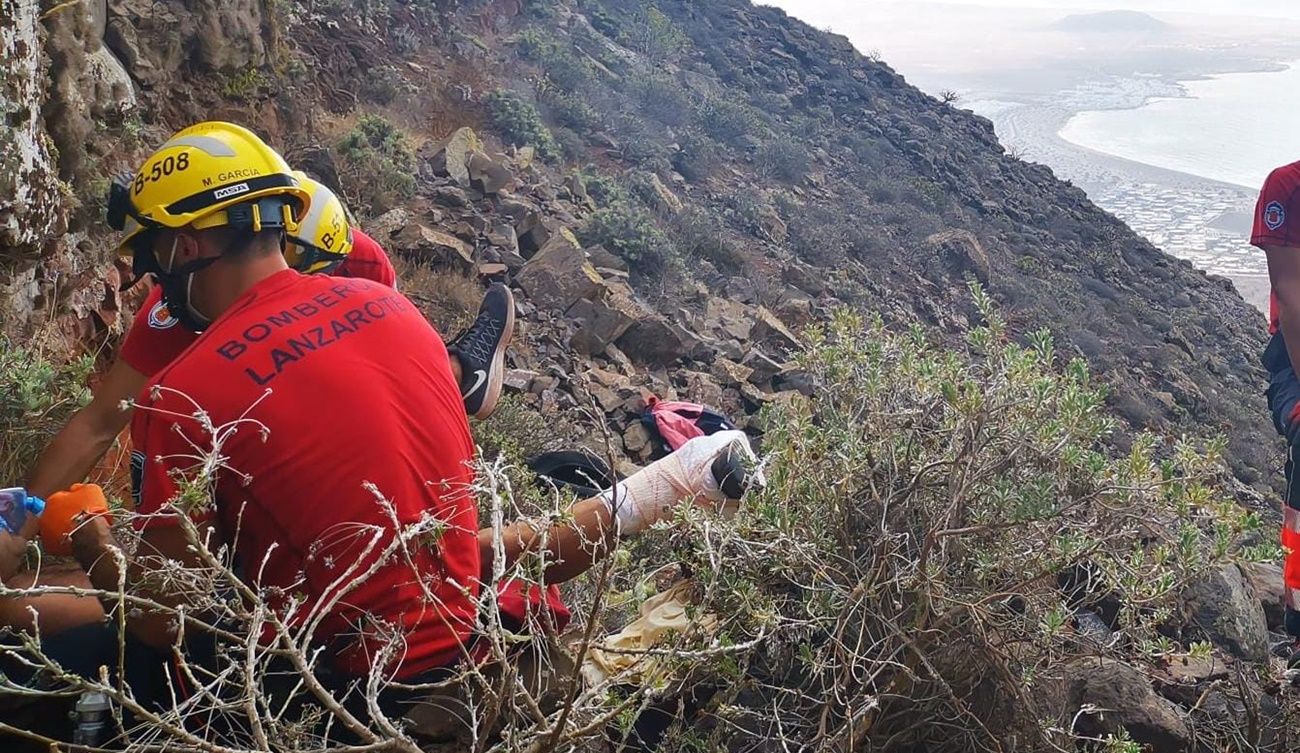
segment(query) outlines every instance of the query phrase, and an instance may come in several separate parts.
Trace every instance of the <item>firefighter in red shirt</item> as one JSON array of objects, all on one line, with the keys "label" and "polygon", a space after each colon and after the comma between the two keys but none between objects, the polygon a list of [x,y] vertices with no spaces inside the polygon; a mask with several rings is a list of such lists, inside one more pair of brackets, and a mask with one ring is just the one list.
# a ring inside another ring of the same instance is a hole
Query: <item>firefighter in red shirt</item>
[{"label": "firefighter in red shirt", "polygon": [[1269,374],[1268,403],[1275,427],[1287,440],[1286,481],[1281,542],[1286,551],[1284,564],[1285,628],[1291,640],[1300,646],[1300,486],[1295,478],[1298,444],[1300,440],[1300,385],[1298,381],[1300,348],[1300,161],[1275,169],[1267,178],[1259,196],[1250,243],[1263,249],[1266,255],[1272,289],[1270,299],[1270,338],[1263,357],[1263,364]]},{"label": "firefighter in red shirt", "polygon": [[[147,380],[187,349],[196,340],[203,325],[183,311],[174,312],[164,299],[162,286],[155,285],[134,319],[115,362],[96,389],[92,401],[74,415],[43,452],[28,475],[27,490],[43,498],[82,480],[130,421],[131,411],[121,406],[136,396]],[[300,172],[293,173],[313,200],[311,212],[287,239],[284,252],[289,265],[300,272],[370,280],[395,288],[395,271],[382,247],[359,229],[350,226],[342,203],[329,189]],[[513,331],[513,301],[506,286],[496,285],[489,288],[474,324],[451,344],[453,374],[463,389],[466,412],[481,419],[491,414],[501,393],[504,352]]]},{"label": "firefighter in red shirt", "polygon": [[[480,530],[471,486],[474,449],[459,391],[442,340],[410,301],[390,288],[366,280],[305,277],[287,266],[278,244],[308,199],[277,154],[244,128],[225,123],[203,123],[178,133],[146,161],[138,176],[163,175],[119,187],[110,207],[140,270],[156,274],[170,304],[204,320],[204,334],[144,387],[132,424],[132,438],[144,457],[138,504],[142,551],[166,561],[195,562],[197,557],[176,516],[189,513],[203,529],[232,547],[243,572],[265,593],[300,593],[306,608],[327,602],[331,582],[353,562],[373,567],[373,575],[352,586],[345,601],[329,608],[314,637],[332,650],[336,670],[349,678],[371,670],[373,625],[401,632],[406,650],[387,670],[397,679],[413,679],[462,659],[473,628],[477,593],[492,571],[494,531]],[[577,503],[563,520],[548,525],[522,522],[506,526],[502,536],[506,565],[534,546],[546,549],[548,582],[570,579],[607,554],[617,537],[636,534],[688,500],[713,507],[725,499],[712,467],[725,452],[749,450],[742,432],[731,431],[698,438],[596,497]],[[112,591],[121,577],[159,603],[175,603],[181,595],[147,590],[135,570],[119,574],[111,530],[103,518],[93,517],[73,533],[74,550],[96,585]],[[180,511],[177,479],[195,472],[194,452],[215,442],[214,426],[243,427],[221,433],[221,467],[206,479],[213,503]],[[436,519],[440,534],[408,558],[371,559],[395,533],[367,483],[382,492],[400,526]],[[170,647],[176,626],[170,615],[143,610],[126,616],[131,635],[151,647]],[[362,527],[385,531],[379,550],[368,550],[346,532]],[[221,181],[233,163],[255,172],[255,178]],[[153,168],[184,161],[191,173],[177,177]]]}]

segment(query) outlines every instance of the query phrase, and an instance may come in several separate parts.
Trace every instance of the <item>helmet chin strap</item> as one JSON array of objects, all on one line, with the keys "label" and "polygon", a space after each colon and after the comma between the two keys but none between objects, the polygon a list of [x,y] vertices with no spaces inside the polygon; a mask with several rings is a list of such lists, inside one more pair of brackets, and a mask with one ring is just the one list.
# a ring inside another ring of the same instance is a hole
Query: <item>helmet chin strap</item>
[{"label": "helmet chin strap", "polygon": [[[186,273],[185,290],[185,299],[184,304],[189,313],[196,321],[205,325],[212,321],[196,308],[193,302],[192,287],[197,270]],[[167,270],[169,274],[175,266],[175,256],[180,238],[180,234],[175,234],[168,261]]]}]

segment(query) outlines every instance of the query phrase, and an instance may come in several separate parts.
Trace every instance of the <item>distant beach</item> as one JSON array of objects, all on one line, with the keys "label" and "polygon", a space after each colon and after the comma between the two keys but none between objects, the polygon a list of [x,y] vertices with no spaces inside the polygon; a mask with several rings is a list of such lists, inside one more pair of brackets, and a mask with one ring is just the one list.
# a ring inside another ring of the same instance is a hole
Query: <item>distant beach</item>
[{"label": "distant beach", "polygon": [[[1148,164],[1079,145],[1062,137],[1061,132],[1079,113],[1115,110],[1134,110],[1161,99],[1185,95],[1181,85],[1156,76],[1134,76],[1090,83],[1046,99],[1036,97],[1017,102],[1004,99],[975,99],[966,106],[992,120],[1002,142],[1022,158],[1050,166],[1058,176],[1083,188],[1098,205],[1116,215],[1157,246],[1175,256],[1189,260],[1199,268],[1231,279],[1243,297],[1262,311],[1267,309],[1268,283],[1263,254],[1247,242],[1258,189]],[[1278,154],[1278,164],[1293,157]]]}]

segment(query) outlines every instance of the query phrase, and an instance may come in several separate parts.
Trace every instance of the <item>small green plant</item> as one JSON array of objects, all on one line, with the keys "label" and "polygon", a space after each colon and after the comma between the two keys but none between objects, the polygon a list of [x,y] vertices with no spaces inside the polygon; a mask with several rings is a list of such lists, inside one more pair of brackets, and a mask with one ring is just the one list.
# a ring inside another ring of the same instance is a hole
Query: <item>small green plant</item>
[{"label": "small green plant", "polygon": [[250,66],[233,74],[222,76],[221,81],[221,89],[223,96],[233,99],[251,99],[263,88],[269,84],[271,79],[257,67]]},{"label": "small green plant", "polygon": [[670,18],[652,4],[648,4],[636,11],[631,20],[631,24],[623,31],[622,40],[629,46],[642,53],[653,62],[658,63],[675,59],[688,44],[689,40]]},{"label": "small green plant", "polygon": [[394,206],[397,202],[413,195],[415,190],[414,159],[405,135],[391,122],[379,115],[368,114],[361,117],[353,128],[340,139],[337,148],[340,159],[340,175],[351,206],[367,207],[371,215],[381,214]]},{"label": "small green plant", "polygon": [[754,132],[758,126],[758,117],[747,105],[719,96],[712,96],[702,101],[696,108],[696,122],[705,133],[721,142],[735,146],[739,145],[740,140]]},{"label": "small green plant", "polygon": [[761,174],[790,183],[796,183],[802,180],[807,172],[810,160],[809,152],[795,139],[785,134],[763,144],[755,156],[755,164]]},{"label": "small green plant", "polygon": [[0,484],[20,483],[42,450],[76,410],[86,404],[91,396],[86,383],[94,364],[93,355],[86,355],[66,360],[53,355],[53,348],[42,344],[43,337],[33,342],[19,343],[0,336]]},{"label": "small green plant", "polygon": [[543,159],[553,160],[560,156],[560,148],[553,135],[543,121],[536,107],[516,93],[502,89],[497,89],[487,95],[485,101],[493,127],[507,140],[517,145],[532,146]]},{"label": "small green plant", "polygon": [[539,98],[555,123],[582,133],[589,133],[599,128],[601,122],[600,115],[583,98],[560,91],[546,91]]},{"label": "small green plant", "polygon": [[621,203],[596,211],[578,231],[578,237],[584,244],[591,245],[599,244],[625,259],[632,268],[648,273],[661,270],[672,256],[672,243],[646,211],[625,203]]}]

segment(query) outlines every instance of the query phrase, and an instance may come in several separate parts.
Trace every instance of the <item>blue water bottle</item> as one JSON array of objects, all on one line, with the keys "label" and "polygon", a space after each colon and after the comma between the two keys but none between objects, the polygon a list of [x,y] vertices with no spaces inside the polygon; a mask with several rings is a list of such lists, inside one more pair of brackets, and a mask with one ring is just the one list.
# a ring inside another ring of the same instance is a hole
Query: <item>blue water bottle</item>
[{"label": "blue water bottle", "polygon": [[20,532],[29,515],[40,515],[45,507],[45,501],[39,497],[28,494],[24,488],[12,488],[0,489],[0,529],[12,533]]}]

